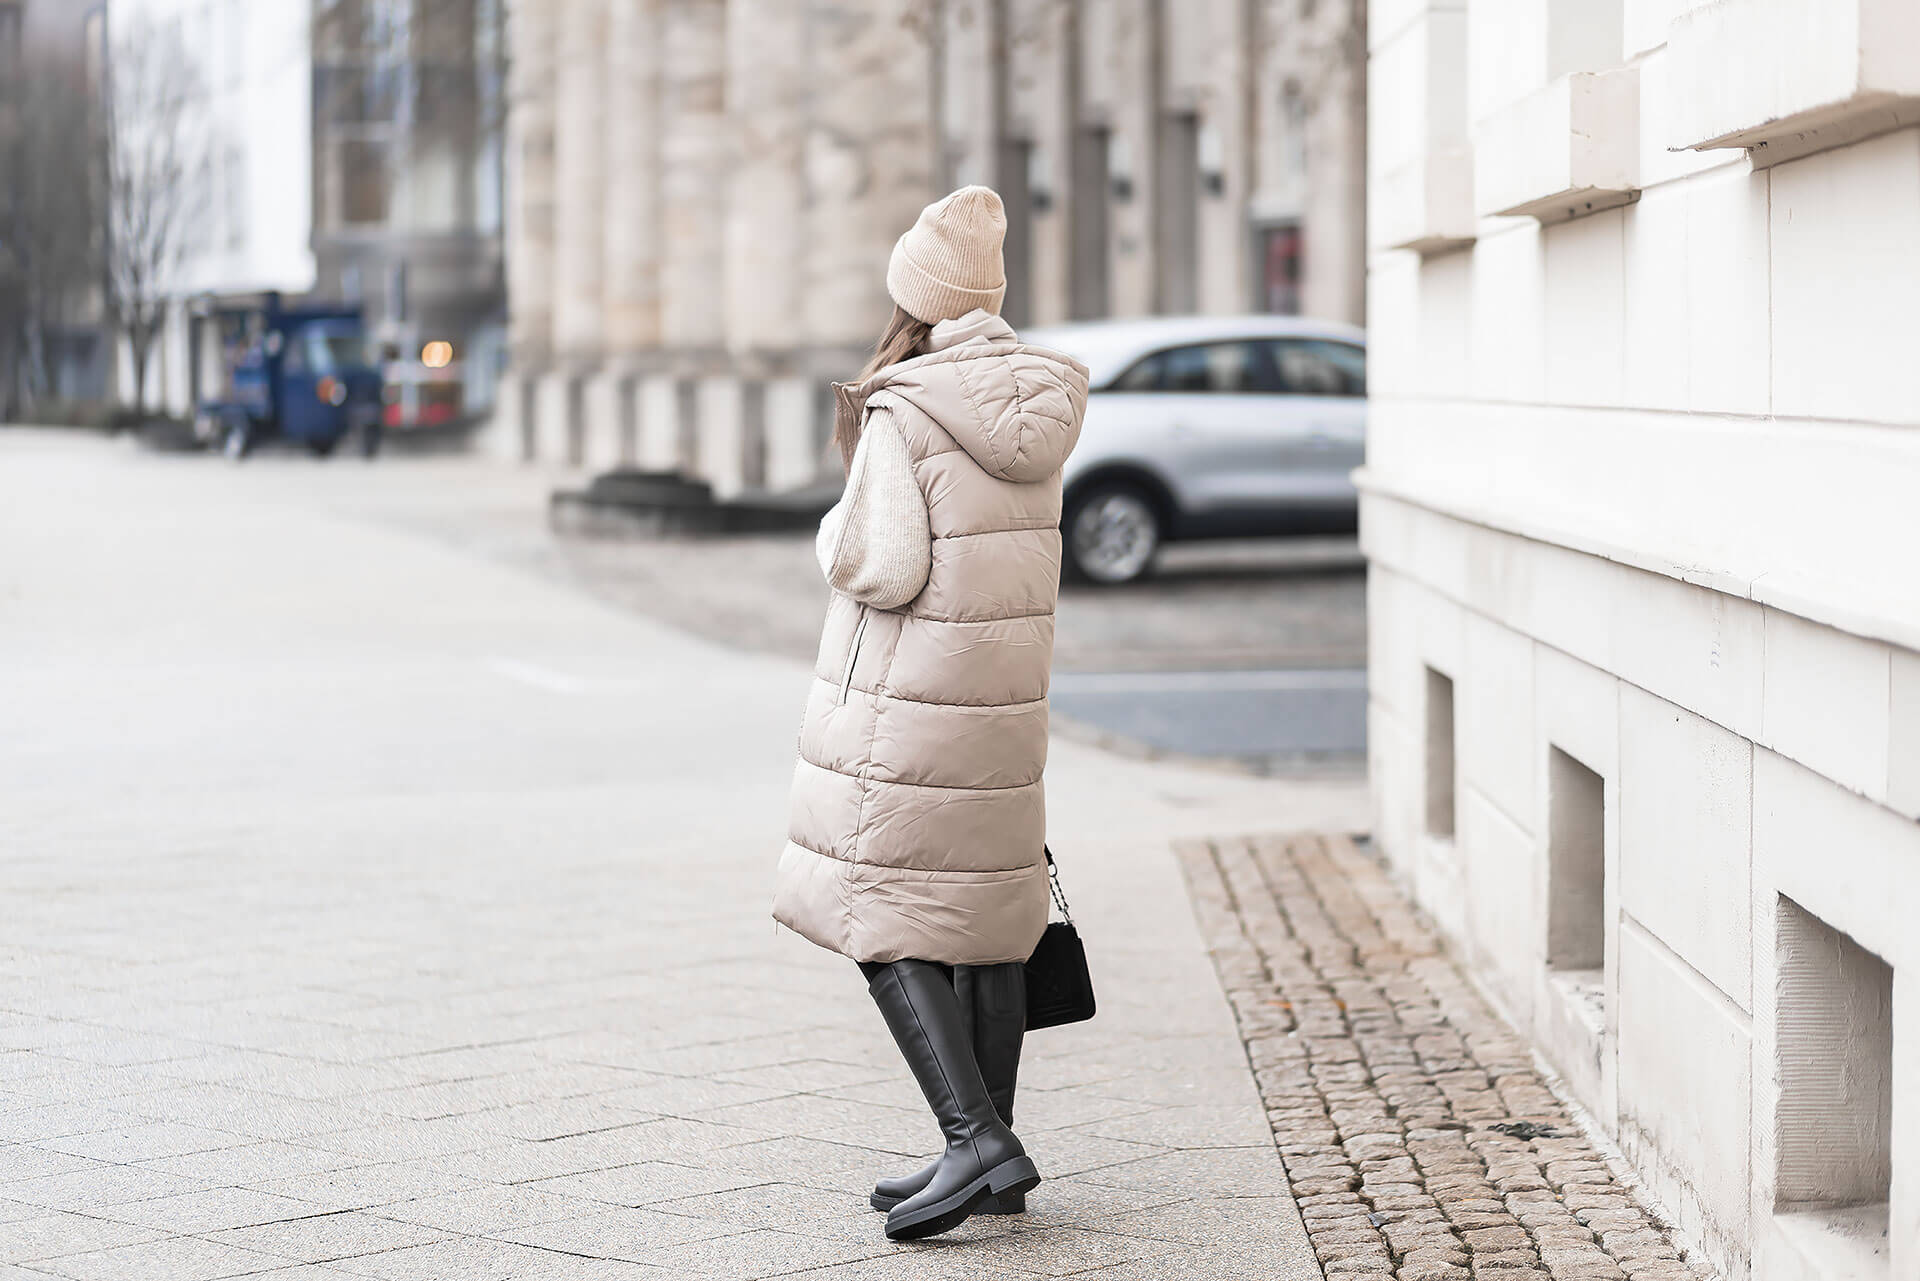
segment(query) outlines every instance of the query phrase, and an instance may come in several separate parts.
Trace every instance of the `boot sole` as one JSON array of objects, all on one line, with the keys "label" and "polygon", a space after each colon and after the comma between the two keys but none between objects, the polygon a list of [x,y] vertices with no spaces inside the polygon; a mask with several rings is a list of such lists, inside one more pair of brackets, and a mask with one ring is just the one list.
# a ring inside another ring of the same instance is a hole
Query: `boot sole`
[{"label": "boot sole", "polygon": [[941,1201],[921,1208],[911,1218],[898,1221],[898,1212],[890,1212],[884,1233],[890,1240],[915,1240],[949,1231],[979,1211],[980,1205],[988,1198],[1003,1195],[1023,1195],[1038,1185],[1041,1180],[1032,1159],[1022,1156],[1003,1163]]},{"label": "boot sole", "polygon": [[[1027,1212],[1023,1193],[1015,1193],[1004,1196],[995,1195],[973,1210],[975,1215],[1019,1215]],[[875,1192],[870,1194],[869,1203],[875,1211],[888,1212],[908,1198],[885,1197]],[[1008,1199],[1013,1199],[1016,1204],[1008,1205]]]}]

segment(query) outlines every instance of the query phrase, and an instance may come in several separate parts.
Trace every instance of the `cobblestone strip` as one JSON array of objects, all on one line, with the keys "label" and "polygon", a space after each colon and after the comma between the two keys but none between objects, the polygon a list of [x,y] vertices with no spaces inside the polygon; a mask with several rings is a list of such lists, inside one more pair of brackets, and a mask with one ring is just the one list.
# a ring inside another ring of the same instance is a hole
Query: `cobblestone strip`
[{"label": "cobblestone strip", "polygon": [[1343,836],[1298,835],[1187,843],[1179,850],[1202,927],[1239,1024],[1284,1164],[1319,1260],[1329,1281],[1702,1281],[1713,1273],[1684,1259],[1656,1218],[1636,1204],[1532,1066],[1529,1048],[1477,995],[1379,867]]}]

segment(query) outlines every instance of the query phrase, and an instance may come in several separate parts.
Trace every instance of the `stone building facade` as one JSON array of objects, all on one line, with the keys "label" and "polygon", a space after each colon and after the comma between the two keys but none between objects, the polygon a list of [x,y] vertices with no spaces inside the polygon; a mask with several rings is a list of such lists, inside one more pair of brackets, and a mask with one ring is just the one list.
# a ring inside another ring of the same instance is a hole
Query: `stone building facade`
[{"label": "stone building facade", "polygon": [[801,486],[821,474],[829,381],[855,372],[890,310],[882,276],[891,244],[926,202],[962,182],[988,182],[1009,207],[1007,314],[1017,325],[1150,312],[1292,310],[1357,322],[1363,310],[1365,0],[827,0],[513,0],[509,8],[508,264],[511,364],[499,396],[492,442],[505,456],[601,468],[623,462],[693,471],[724,493]]},{"label": "stone building facade", "polygon": [[1919,437],[1911,373],[1920,246],[1920,12],[1907,0],[1384,0],[1371,22],[1370,293],[1372,392],[1361,523],[1370,566],[1370,747],[1379,844],[1477,973],[1643,1175],[1651,1196],[1733,1281],[1920,1277],[1920,633]]}]

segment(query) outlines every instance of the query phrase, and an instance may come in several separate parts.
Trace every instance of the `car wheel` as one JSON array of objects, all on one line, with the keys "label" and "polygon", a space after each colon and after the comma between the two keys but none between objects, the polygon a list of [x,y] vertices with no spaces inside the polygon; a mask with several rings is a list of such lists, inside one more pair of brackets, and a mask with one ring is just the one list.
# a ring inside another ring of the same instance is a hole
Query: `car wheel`
[{"label": "car wheel", "polygon": [[308,450],[312,456],[323,459],[331,456],[338,443],[338,438],[311,439],[307,445]]},{"label": "car wheel", "polygon": [[1147,573],[1162,538],[1161,517],[1150,496],[1135,486],[1119,483],[1098,484],[1075,499],[1064,523],[1063,547],[1069,571],[1077,577],[1102,585],[1116,585],[1132,581]]}]

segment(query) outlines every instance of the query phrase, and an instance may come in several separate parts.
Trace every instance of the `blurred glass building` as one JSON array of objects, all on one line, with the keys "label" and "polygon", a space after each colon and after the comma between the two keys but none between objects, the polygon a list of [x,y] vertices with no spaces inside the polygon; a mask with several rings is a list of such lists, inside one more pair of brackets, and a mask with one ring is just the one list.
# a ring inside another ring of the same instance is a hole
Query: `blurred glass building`
[{"label": "blurred glass building", "polygon": [[312,237],[318,295],[362,303],[375,338],[397,349],[403,365],[419,364],[424,352],[438,365],[449,345],[470,411],[490,405],[503,354],[504,282],[501,256],[501,126],[504,114],[504,57],[500,0],[313,0],[313,182]]},{"label": "blurred glass building", "polygon": [[963,182],[996,186],[1008,204],[1008,315],[1015,325],[1162,312],[1282,310],[1358,322],[1364,306],[1365,0],[730,0],[510,0],[506,218],[512,367],[503,382],[490,440],[504,456],[598,467],[625,462],[690,470],[724,493],[805,485],[822,469],[827,381],[854,372],[890,310],[882,276],[892,243],[927,201]]}]

